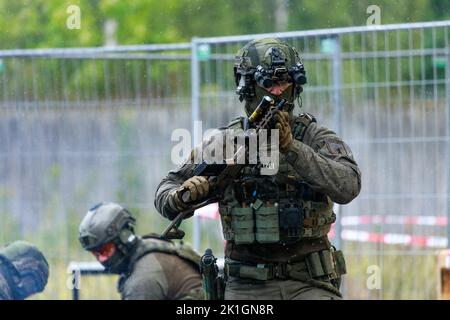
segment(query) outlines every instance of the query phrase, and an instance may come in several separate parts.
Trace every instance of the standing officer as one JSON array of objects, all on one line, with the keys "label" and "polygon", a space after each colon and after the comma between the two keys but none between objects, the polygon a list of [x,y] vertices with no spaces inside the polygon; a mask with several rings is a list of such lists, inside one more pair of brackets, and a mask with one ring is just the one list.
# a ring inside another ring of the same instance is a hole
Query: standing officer
[{"label": "standing officer", "polygon": [[[245,101],[245,112],[249,118],[265,95],[277,102],[287,100],[282,110],[277,112],[275,128],[279,130],[279,154],[278,173],[269,176],[257,173],[251,165],[244,167],[238,178],[229,182],[225,189],[216,191],[220,194],[219,207],[224,237],[227,242],[225,252],[225,275],[227,279],[224,299],[341,299],[339,290],[341,275],[345,273],[345,262],[341,251],[337,251],[330,243],[327,235],[336,218],[333,212],[333,202],[340,204],[350,203],[359,193],[361,186],[361,174],[348,145],[332,131],[316,122],[314,116],[307,114],[293,115],[294,102],[299,96],[306,81],[306,72],[296,50],[278,39],[269,38],[249,42],[237,54],[234,67],[235,80],[240,101]],[[154,205],[162,215],[173,220],[178,212],[209,197],[215,187],[207,177],[194,175],[196,164],[187,162],[174,170],[170,171],[157,188]],[[236,118],[224,129],[245,130],[250,127],[247,117]],[[189,200],[182,196],[188,190]]]}]

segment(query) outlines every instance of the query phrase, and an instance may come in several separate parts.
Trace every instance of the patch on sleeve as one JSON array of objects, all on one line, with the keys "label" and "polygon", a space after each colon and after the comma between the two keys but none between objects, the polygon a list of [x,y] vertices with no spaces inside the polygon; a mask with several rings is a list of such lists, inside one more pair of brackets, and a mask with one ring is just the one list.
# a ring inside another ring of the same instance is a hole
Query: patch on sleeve
[{"label": "patch on sleeve", "polygon": [[343,156],[351,155],[351,153],[346,145],[343,141],[336,139],[328,139],[326,140],[325,141],[325,145],[327,149],[331,154],[340,155],[345,155]]}]

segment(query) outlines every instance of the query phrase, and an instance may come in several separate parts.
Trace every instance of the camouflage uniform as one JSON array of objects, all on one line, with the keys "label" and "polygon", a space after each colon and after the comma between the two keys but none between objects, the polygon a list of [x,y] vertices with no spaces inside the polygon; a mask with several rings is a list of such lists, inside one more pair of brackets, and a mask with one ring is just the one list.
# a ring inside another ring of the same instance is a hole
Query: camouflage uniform
[{"label": "camouflage uniform", "polygon": [[[318,124],[311,114],[292,115],[293,103],[289,111],[289,122],[293,140],[288,149],[280,154],[278,173],[272,176],[263,176],[253,170],[250,166],[245,168],[239,178],[227,186],[219,203],[219,207],[224,237],[227,241],[225,251],[225,273],[228,277],[224,299],[339,299],[341,295],[338,290],[341,275],[345,273],[345,263],[341,252],[334,249],[329,242],[327,235],[336,217],[333,211],[333,202],[344,204],[348,203],[358,195],[361,187],[360,172],[348,145],[332,131]],[[187,163],[174,170],[170,171],[157,188],[155,199],[155,207],[165,217],[172,219],[178,214],[173,205],[174,190],[178,190],[184,181],[192,177],[196,164]],[[240,117],[221,130],[233,128],[238,135],[246,126],[244,118]],[[251,57],[252,61],[265,59],[263,55],[251,56],[252,49],[255,53],[254,43],[249,44],[238,55]],[[247,116],[254,110],[254,100],[246,99]],[[280,44],[277,40],[269,39],[264,48]],[[205,142],[206,147],[216,139]],[[284,50],[285,55],[295,54]],[[256,97],[262,90],[257,88]]]},{"label": "camouflage uniform", "polygon": [[24,241],[17,241],[0,248],[0,300],[22,300],[33,294],[43,291],[47,283],[49,272],[49,266],[43,254],[33,245]]},{"label": "camouflage uniform", "polygon": [[151,238],[147,239],[141,239],[135,251],[131,256],[129,266],[127,271],[121,275],[118,285],[118,289],[121,294],[123,300],[190,300],[203,299],[204,295],[201,286],[201,278],[198,265],[200,258],[193,250],[186,246],[178,246],[166,241]]}]

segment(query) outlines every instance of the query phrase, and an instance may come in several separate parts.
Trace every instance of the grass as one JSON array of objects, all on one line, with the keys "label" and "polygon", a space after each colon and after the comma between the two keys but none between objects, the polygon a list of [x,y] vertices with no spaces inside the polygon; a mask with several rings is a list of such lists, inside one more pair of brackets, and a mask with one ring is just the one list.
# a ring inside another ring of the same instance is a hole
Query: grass
[{"label": "grass", "polygon": [[[346,299],[402,299],[406,300],[411,299],[437,299],[437,252],[433,250],[419,250],[413,251],[407,248],[393,245],[381,247],[369,244],[362,244],[354,242],[346,242],[344,251],[348,273],[344,278],[343,290]],[[368,273],[370,266],[376,266],[374,269],[379,271],[380,281],[380,285],[379,289],[370,286],[371,282],[374,278],[376,272]]]}]

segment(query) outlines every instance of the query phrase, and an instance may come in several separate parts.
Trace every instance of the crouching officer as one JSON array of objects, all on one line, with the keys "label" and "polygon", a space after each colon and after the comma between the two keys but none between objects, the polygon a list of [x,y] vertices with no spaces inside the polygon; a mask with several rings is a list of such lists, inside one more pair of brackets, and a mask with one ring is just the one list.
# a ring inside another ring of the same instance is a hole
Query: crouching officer
[{"label": "crouching officer", "polygon": [[49,266],[43,254],[33,245],[24,241],[16,241],[0,248],[0,300],[22,300],[33,294],[38,293],[43,291],[47,283],[49,274]]},{"label": "crouching officer", "polygon": [[199,270],[200,256],[192,249],[185,245],[174,244],[173,242],[159,239],[151,236],[140,237],[134,234],[135,219],[130,212],[119,205],[114,203],[100,203],[89,210],[79,226],[79,240],[85,250],[92,252],[98,261],[105,267],[106,271],[121,275],[117,286],[123,300],[166,300],[203,299],[204,295],[202,289]]}]

